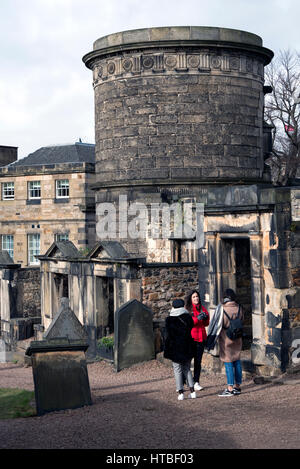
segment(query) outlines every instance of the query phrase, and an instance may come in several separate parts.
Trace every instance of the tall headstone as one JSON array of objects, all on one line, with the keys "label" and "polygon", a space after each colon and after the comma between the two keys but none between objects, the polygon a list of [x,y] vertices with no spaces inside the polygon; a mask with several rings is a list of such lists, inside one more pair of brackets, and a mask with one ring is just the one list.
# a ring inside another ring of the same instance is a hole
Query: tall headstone
[{"label": "tall headstone", "polygon": [[114,349],[114,362],[116,371],[119,371],[132,365],[141,362],[150,360],[155,358],[154,338],[153,327],[153,312],[142,303],[135,299],[133,299],[122,305],[115,313]]},{"label": "tall headstone", "polygon": [[83,327],[72,310],[69,308],[68,299],[64,298],[61,301],[61,307],[44,335],[44,340],[31,342],[26,354],[32,356],[32,366],[35,390],[36,406],[38,415],[42,415],[48,412],[80,407],[92,404],[85,353],[88,347],[87,337]]}]

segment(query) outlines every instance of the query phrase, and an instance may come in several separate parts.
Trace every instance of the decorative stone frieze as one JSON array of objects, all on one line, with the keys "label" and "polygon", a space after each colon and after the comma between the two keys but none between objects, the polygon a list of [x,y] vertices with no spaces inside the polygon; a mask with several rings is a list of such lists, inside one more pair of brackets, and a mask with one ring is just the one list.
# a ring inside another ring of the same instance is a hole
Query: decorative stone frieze
[{"label": "decorative stone frieze", "polygon": [[248,56],[243,54],[233,54],[225,50],[220,52],[206,52],[190,53],[186,52],[180,53],[167,53],[147,52],[138,55],[126,53],[113,58],[109,57],[95,62],[93,70],[93,86],[96,87],[106,81],[132,77],[135,76],[151,76],[154,74],[176,75],[184,72],[192,75],[196,75],[206,73],[211,75],[216,74],[228,75],[228,73],[239,75],[240,73],[262,83],[264,74],[264,67],[261,58]]}]

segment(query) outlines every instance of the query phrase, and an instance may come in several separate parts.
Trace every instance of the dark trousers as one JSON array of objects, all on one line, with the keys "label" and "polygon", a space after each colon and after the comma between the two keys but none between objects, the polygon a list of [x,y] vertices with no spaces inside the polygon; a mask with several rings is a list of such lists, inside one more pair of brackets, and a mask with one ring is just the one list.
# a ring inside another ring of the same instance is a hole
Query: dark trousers
[{"label": "dark trousers", "polygon": [[194,357],[193,355],[194,361],[194,383],[199,382],[201,370],[201,366],[202,358],[205,346],[205,342],[200,342],[194,341]]}]

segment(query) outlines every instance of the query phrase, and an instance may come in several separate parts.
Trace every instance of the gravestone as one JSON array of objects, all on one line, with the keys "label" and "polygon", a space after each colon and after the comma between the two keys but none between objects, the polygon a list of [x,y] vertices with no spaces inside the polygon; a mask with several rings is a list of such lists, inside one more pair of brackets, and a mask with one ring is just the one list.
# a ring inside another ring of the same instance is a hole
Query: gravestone
[{"label": "gravestone", "polygon": [[38,415],[42,415],[48,412],[68,409],[80,407],[92,404],[85,353],[88,347],[87,337],[84,328],[74,313],[69,307],[68,298],[62,298],[60,308],[43,337],[44,340],[31,342],[29,347],[26,351],[26,355],[32,356],[32,364],[35,392],[36,406]]},{"label": "gravestone", "polygon": [[0,338],[0,363],[3,363],[8,362],[12,360],[12,354],[11,347],[6,343],[4,339]]},{"label": "gravestone", "polygon": [[114,349],[114,365],[117,372],[132,365],[141,362],[151,360],[155,358],[153,326],[153,312],[143,304],[135,299],[133,299],[122,305],[115,313]]}]

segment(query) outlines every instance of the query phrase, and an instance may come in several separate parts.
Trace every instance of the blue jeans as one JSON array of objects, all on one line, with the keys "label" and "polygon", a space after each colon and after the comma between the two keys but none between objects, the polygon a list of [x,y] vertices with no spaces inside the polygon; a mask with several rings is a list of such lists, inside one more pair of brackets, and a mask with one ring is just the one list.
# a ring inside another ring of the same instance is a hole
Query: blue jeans
[{"label": "blue jeans", "polygon": [[234,362],[225,362],[225,368],[227,379],[227,385],[232,386],[234,386],[234,384],[240,385],[242,382],[242,369],[240,360],[238,360]]}]

